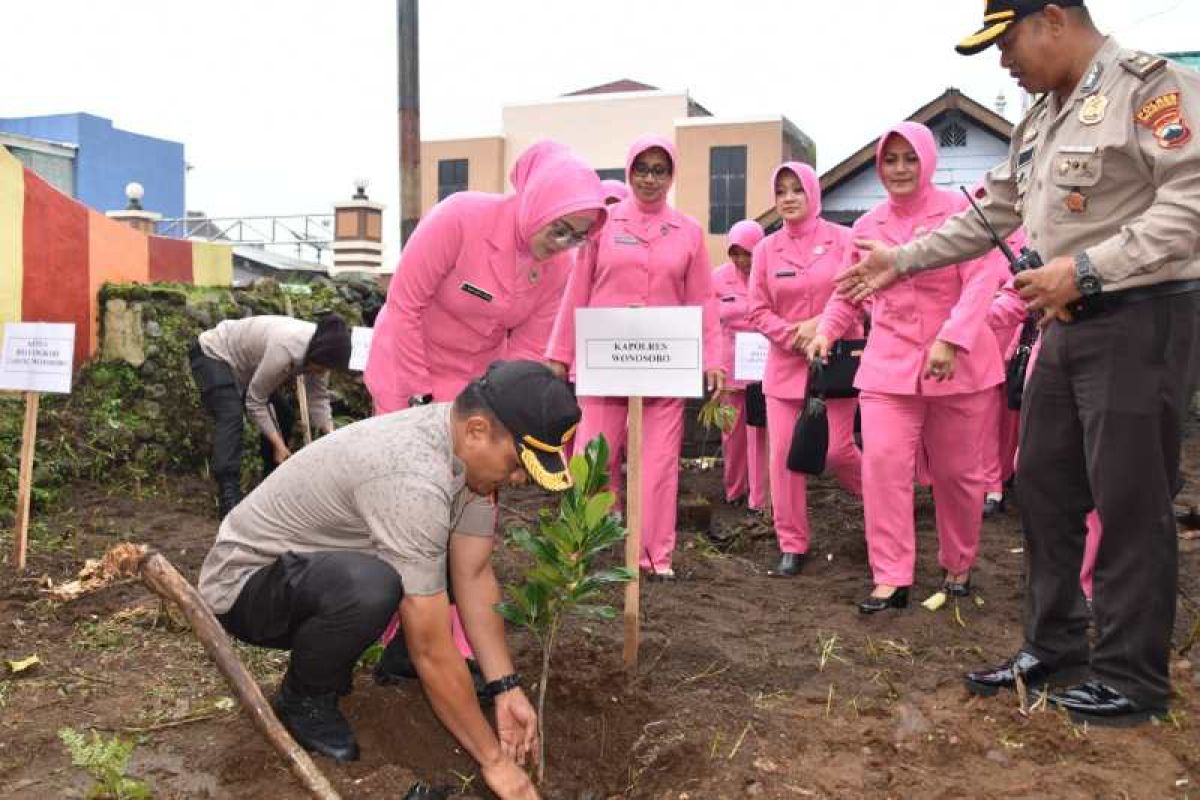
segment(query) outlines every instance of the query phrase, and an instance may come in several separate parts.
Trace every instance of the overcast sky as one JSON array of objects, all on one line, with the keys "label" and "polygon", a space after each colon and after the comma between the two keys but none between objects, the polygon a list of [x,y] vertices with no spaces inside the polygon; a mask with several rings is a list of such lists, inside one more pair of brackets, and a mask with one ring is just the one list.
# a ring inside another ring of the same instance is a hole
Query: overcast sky
[{"label": "overcast sky", "polygon": [[[388,203],[386,230],[398,230],[396,27],[394,0],[60,0],[3,3],[4,44],[0,49],[0,117],[83,111],[112,118],[118,127],[185,142],[188,163],[187,206],[214,215],[326,212],[334,199],[350,196],[355,177],[369,178],[371,198]],[[423,138],[498,135],[503,104],[538,100],[625,77],[668,89],[684,89],[715,114],[729,117],[783,113],[816,141],[820,172],[828,168],[951,85],[991,107],[1000,91],[1008,96],[1010,118],[1021,110],[1018,89],[998,67],[996,50],[971,58],[957,56],[952,45],[980,24],[983,3],[975,0],[841,0],[831,3],[796,0],[608,0],[603,3],[539,0],[422,0],[420,10]],[[1158,51],[1200,50],[1200,0],[1088,0],[1099,25],[1129,47]],[[398,236],[391,236],[387,256],[394,259]]]}]

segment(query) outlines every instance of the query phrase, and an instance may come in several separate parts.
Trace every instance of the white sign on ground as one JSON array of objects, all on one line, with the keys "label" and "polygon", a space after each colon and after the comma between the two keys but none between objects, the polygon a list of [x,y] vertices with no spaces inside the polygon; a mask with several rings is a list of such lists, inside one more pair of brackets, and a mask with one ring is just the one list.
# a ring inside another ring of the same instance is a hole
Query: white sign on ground
[{"label": "white sign on ground", "polygon": [[348,369],[361,371],[365,369],[373,335],[373,328],[354,326],[352,330],[352,350]]},{"label": "white sign on ground", "polygon": [[3,347],[0,357],[0,389],[6,390],[59,393],[70,393],[71,389],[75,327],[74,323],[10,323],[5,323]]},{"label": "white sign on ground", "polygon": [[620,397],[702,397],[703,393],[702,309],[698,307],[646,307],[642,308],[580,308],[576,310],[576,392],[581,396]]},{"label": "white sign on ground", "polygon": [[769,341],[763,334],[754,332],[737,332],[735,336],[735,359],[733,380],[756,382],[763,380],[769,348]]}]

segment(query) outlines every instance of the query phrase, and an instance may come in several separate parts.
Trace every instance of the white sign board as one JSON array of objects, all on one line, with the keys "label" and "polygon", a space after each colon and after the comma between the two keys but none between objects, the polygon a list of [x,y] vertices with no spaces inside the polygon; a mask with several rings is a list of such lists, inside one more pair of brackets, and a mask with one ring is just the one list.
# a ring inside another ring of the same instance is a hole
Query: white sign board
[{"label": "white sign board", "polygon": [[352,330],[352,350],[348,369],[359,371],[365,370],[373,334],[373,328],[354,326]]},{"label": "white sign board", "polygon": [[71,389],[75,327],[74,323],[5,323],[3,349],[0,355],[0,389],[49,393],[70,393]]},{"label": "white sign board", "polygon": [[763,380],[769,348],[769,341],[763,334],[754,332],[737,332],[735,336],[735,358],[733,379],[739,381],[759,382]]},{"label": "white sign board", "polygon": [[579,396],[619,397],[703,397],[703,360],[702,311],[700,307],[644,307],[640,308],[580,308],[576,310],[576,391]]}]

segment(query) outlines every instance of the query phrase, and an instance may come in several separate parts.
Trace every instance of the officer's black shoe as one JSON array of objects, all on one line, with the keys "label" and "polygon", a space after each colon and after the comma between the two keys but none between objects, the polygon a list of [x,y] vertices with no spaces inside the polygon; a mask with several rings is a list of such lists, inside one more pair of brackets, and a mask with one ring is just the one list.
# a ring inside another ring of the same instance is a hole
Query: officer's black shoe
[{"label": "officer's black shoe", "polygon": [[446,800],[447,794],[442,790],[430,786],[422,782],[418,782],[412,786],[408,792],[404,797],[404,800]]},{"label": "officer's black shoe", "polygon": [[272,703],[275,714],[297,742],[307,750],[330,757],[339,762],[355,761],[359,759],[359,748],[351,727],[339,709],[336,693],[332,692],[311,696],[301,696],[290,689],[285,680]]},{"label": "officer's black shoe", "polygon": [[776,568],[768,573],[772,577],[794,577],[800,574],[803,570],[807,560],[807,554],[787,553],[782,553]]},{"label": "officer's black shoe", "polygon": [[1167,708],[1150,707],[1137,702],[1113,687],[1095,679],[1049,695],[1048,702],[1067,711],[1074,722],[1113,727],[1132,727],[1166,715]]},{"label": "officer's black shoe", "polygon": [[[403,634],[398,632],[384,650],[382,657],[373,670],[373,676],[377,685],[395,685],[407,680],[419,679],[418,673],[410,658]],[[473,659],[466,659],[477,697],[481,700],[489,699],[484,690],[486,683],[477,662]]]},{"label": "officer's black shoe", "polygon": [[869,615],[874,614],[890,609],[904,609],[908,607],[909,587],[899,587],[894,589],[891,595],[884,597],[879,597],[871,595],[858,604],[858,608],[861,614]]},{"label": "officer's black shoe", "polygon": [[231,480],[222,480],[218,482],[218,507],[219,519],[223,520],[241,500],[241,489],[239,481],[236,478]]},{"label": "officer's black shoe", "polygon": [[747,504],[747,495],[743,495],[727,500],[727,505],[734,508],[740,508]]},{"label": "officer's black shoe", "polygon": [[992,696],[1002,689],[1015,690],[1017,677],[1019,674],[1027,689],[1036,690],[1049,683],[1060,685],[1077,679],[1086,669],[1086,665],[1079,664],[1057,668],[1042,661],[1029,652],[1021,650],[1013,657],[998,665],[967,673],[964,679],[966,689],[972,694],[983,696]]},{"label": "officer's black shoe", "polygon": [[1005,514],[1006,508],[1004,499],[1002,496],[998,498],[992,497],[986,497],[982,513],[984,518],[990,518]]}]

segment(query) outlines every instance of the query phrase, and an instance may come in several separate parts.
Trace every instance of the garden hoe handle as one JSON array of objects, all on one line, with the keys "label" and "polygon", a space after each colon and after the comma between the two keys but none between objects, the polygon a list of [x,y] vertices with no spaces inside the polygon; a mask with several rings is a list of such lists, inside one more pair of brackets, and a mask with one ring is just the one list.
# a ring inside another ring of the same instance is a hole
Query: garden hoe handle
[{"label": "garden hoe handle", "polygon": [[112,548],[105,560],[114,555],[123,574],[139,577],[154,593],[178,606],[187,619],[194,633],[229,683],[254,724],[286,762],[295,776],[316,800],[340,800],[340,796],[309,756],[295,741],[278,720],[254,679],[239,659],[228,636],[198,593],[164,556],[143,546],[124,543]]}]

